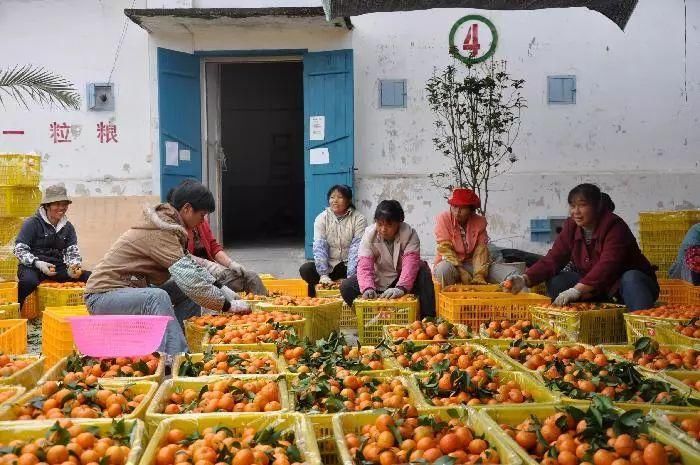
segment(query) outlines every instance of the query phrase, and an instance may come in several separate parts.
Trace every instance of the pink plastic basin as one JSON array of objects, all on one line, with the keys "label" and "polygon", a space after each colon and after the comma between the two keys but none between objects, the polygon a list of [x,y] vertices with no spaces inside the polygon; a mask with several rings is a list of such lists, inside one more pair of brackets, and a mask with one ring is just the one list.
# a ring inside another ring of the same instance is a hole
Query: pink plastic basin
[{"label": "pink plastic basin", "polygon": [[162,341],[167,324],[173,318],[169,316],[135,315],[107,315],[105,316],[83,316],[66,318],[70,323],[75,345],[80,353],[93,357],[105,358],[143,356],[157,351]]}]

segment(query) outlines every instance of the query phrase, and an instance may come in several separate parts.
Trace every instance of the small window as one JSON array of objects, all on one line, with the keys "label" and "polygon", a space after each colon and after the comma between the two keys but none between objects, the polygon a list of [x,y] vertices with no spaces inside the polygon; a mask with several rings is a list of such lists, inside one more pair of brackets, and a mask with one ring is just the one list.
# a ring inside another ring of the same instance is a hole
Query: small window
[{"label": "small window", "polygon": [[380,80],[379,92],[380,108],[406,108],[406,99],[407,95],[406,88],[406,79],[400,80]]},{"label": "small window", "polygon": [[548,104],[576,104],[576,76],[548,76]]}]

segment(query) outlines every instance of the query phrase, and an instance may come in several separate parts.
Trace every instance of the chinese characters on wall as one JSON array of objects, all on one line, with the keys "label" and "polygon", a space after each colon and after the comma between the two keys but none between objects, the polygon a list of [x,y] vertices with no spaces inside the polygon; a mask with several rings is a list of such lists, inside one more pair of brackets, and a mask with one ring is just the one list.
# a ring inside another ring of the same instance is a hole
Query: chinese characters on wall
[{"label": "chinese characters on wall", "polygon": [[[53,122],[49,124],[50,137],[54,144],[63,143],[69,143],[73,142],[73,130],[71,125],[65,122]],[[118,143],[118,132],[117,125],[110,121],[105,122],[100,122],[96,124],[96,129],[95,136],[101,144],[112,143]]]}]

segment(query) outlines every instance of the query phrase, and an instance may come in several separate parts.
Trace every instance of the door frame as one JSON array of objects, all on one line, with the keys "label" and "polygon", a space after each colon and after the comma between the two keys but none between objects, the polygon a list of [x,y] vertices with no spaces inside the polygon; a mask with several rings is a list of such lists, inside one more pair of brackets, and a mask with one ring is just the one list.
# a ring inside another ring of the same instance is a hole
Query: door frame
[{"label": "door frame", "polygon": [[[201,111],[202,130],[202,162],[203,184],[212,191],[217,207],[222,205],[221,183],[222,177],[221,163],[217,163],[217,141],[210,140],[212,127],[221,123],[220,106],[220,81],[217,76],[217,81],[210,83],[217,86],[214,90],[217,95],[217,108],[211,108],[207,105],[208,85],[207,65],[215,64],[242,63],[291,62],[302,62],[307,49],[280,49],[278,50],[229,50],[197,51],[193,54],[201,57],[200,64],[201,99],[203,103]],[[213,233],[218,241],[223,244],[222,209],[218,207],[210,218]],[[218,135],[219,129],[212,131]]]}]

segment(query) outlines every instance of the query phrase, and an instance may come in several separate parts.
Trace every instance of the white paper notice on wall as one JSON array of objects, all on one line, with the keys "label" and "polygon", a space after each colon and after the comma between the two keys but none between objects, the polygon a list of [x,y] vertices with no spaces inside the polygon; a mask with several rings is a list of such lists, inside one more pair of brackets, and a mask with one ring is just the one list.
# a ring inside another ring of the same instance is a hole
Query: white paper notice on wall
[{"label": "white paper notice on wall", "polygon": [[310,164],[312,165],[329,164],[330,159],[329,154],[329,148],[316,148],[314,149],[310,149]]},{"label": "white paper notice on wall", "polygon": [[325,116],[310,116],[310,140],[315,141],[321,141],[325,140]]},{"label": "white paper notice on wall", "polygon": [[166,166],[179,166],[179,155],[178,150],[179,146],[177,142],[173,141],[165,141],[165,162]]},{"label": "white paper notice on wall", "polygon": [[191,161],[191,151],[186,149],[182,149],[184,150],[179,150],[179,160],[182,161]]}]

